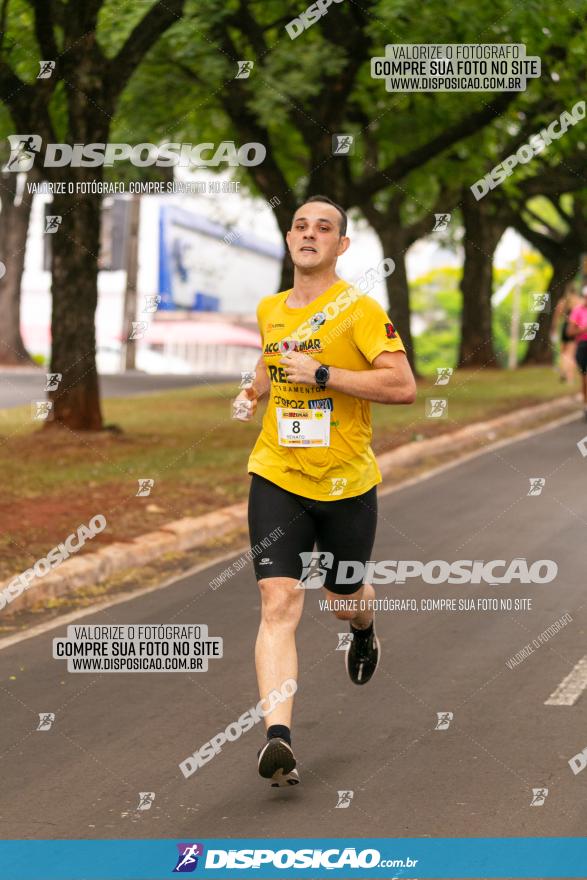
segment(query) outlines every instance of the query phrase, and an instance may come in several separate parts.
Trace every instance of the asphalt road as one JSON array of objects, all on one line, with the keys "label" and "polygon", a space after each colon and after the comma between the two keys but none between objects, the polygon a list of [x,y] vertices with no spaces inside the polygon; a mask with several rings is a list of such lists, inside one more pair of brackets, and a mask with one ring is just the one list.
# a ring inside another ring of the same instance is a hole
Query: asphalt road
[{"label": "asphalt road", "polygon": [[[101,394],[103,398],[116,397],[125,397],[140,394],[159,392],[168,389],[190,387],[202,384],[230,381],[231,377],[192,375],[175,375],[167,374],[157,375],[138,372],[130,372],[125,374],[109,374],[100,376]],[[3,370],[0,373],[0,410],[30,404],[31,400],[45,400],[46,373],[42,371],[24,371],[20,372]]]},{"label": "asphalt road", "polygon": [[[300,685],[295,709],[294,740],[302,784],[292,789],[272,789],[256,776],[256,752],[262,740],[260,725],[224,747],[221,753],[186,780],[177,765],[257,702],[252,652],[260,605],[250,564],[214,592],[207,585],[232,559],[181,579],[170,586],[81,619],[77,623],[204,623],[224,640],[224,656],[203,673],[70,674],[51,654],[51,638],[66,634],[64,625],[0,651],[0,770],[2,781],[1,832],[2,838],[153,838],[365,836],[584,836],[587,825],[586,773],[573,774],[567,761],[587,746],[587,696],[570,706],[545,705],[545,701],[585,654],[586,592],[587,461],[576,448],[587,427],[579,420],[480,456],[418,484],[382,497],[374,560],[552,559],[560,568],[555,582],[539,585],[379,585],[379,598],[531,598],[531,611],[379,612],[377,626],[383,649],[383,661],[373,681],[361,689],[348,682],[336,634],[346,628],[318,606],[319,590],[307,591],[304,616],[299,629]],[[573,620],[514,669],[505,662],[567,612]],[[40,712],[56,713],[51,731],[36,731]],[[541,496],[528,496],[529,478],[547,478]],[[151,809],[137,811],[139,792],[156,792]],[[530,806],[533,787],[549,789],[543,806]],[[438,712],[454,713],[448,730],[435,730]],[[355,792],[349,808],[336,808],[339,790]]]}]

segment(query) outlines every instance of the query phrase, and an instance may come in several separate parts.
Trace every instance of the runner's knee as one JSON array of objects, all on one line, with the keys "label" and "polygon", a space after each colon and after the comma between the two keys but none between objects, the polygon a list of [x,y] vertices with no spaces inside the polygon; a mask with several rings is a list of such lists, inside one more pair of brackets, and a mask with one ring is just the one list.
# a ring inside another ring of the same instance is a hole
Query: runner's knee
[{"label": "runner's knee", "polygon": [[259,582],[262,603],[261,614],[263,622],[269,625],[287,627],[296,626],[301,614],[304,596],[303,591],[295,589],[297,582],[289,579],[284,583],[280,578],[263,580]]},{"label": "runner's knee", "polygon": [[350,608],[346,609],[342,608],[336,608],[333,613],[337,619],[342,620],[351,620],[357,615],[357,610]]}]

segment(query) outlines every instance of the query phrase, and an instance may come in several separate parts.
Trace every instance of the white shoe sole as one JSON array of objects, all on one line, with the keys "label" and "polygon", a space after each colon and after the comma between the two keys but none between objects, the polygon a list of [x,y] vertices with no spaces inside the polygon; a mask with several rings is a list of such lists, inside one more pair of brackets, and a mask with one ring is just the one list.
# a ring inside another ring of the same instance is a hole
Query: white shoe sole
[{"label": "white shoe sole", "polygon": [[299,784],[300,781],[297,769],[294,769],[285,775],[281,769],[272,776],[271,787],[285,787]]}]

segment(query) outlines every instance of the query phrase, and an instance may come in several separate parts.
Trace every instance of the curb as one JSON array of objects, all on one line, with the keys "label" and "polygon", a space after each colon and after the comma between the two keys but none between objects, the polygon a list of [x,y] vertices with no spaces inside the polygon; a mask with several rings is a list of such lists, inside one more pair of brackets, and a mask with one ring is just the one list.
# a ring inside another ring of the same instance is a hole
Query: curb
[{"label": "curb", "polygon": [[[81,588],[98,584],[123,570],[142,566],[166,554],[191,550],[206,544],[211,537],[219,537],[244,526],[247,520],[247,502],[244,501],[198,517],[188,517],[171,522],[161,528],[125,542],[116,542],[97,551],[72,558],[61,564],[56,570],[33,582],[33,588],[22,593],[4,608],[4,612],[7,616],[37,604],[40,600],[57,598]],[[460,449],[456,463],[484,444],[498,439],[497,433],[512,428],[521,428],[548,414],[550,422],[577,410],[574,397],[565,397],[482,422],[476,423],[438,437],[406,444],[379,456],[378,463],[383,476],[396,476],[410,466],[419,466],[431,458],[454,451],[456,444]],[[1,590],[12,578],[0,585]]]},{"label": "curb", "polygon": [[[168,553],[187,551],[203,545],[212,538],[223,535],[240,527],[246,522],[247,502],[240,503],[197,517],[188,517],[172,522],[161,528],[125,542],[115,542],[97,551],[69,559],[52,572],[32,582],[32,589],[26,590],[6,606],[4,613],[8,616],[15,612],[30,608],[41,600],[57,598],[81,588],[98,584],[123,570],[143,566]],[[9,583],[12,578],[0,585],[0,590]]]}]

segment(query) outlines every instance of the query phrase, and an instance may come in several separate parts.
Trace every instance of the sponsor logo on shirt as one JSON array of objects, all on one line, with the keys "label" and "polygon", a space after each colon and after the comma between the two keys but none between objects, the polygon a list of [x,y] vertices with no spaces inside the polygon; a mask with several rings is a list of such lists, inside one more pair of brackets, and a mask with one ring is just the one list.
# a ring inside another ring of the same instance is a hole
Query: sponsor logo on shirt
[{"label": "sponsor logo on shirt", "polygon": [[285,353],[294,350],[302,352],[309,351],[322,351],[320,339],[315,338],[300,342],[291,339],[287,339],[275,342],[267,343],[264,349],[264,354]]},{"label": "sponsor logo on shirt", "polygon": [[311,409],[322,409],[326,410],[333,411],[334,407],[333,403],[333,399],[329,397],[330,398],[312,399],[308,399],[308,407]]},{"label": "sponsor logo on shirt", "polygon": [[384,324],[385,327],[387,338],[394,339],[397,337],[396,331],[394,327],[393,323],[389,322]]},{"label": "sponsor logo on shirt", "polygon": [[306,351],[322,351],[321,343],[320,339],[311,339],[305,342],[297,342],[296,346],[296,350],[301,352]]},{"label": "sponsor logo on shirt", "polygon": [[314,331],[318,330],[325,322],[327,318],[325,312],[319,311],[312,316],[309,320],[311,326]]}]

